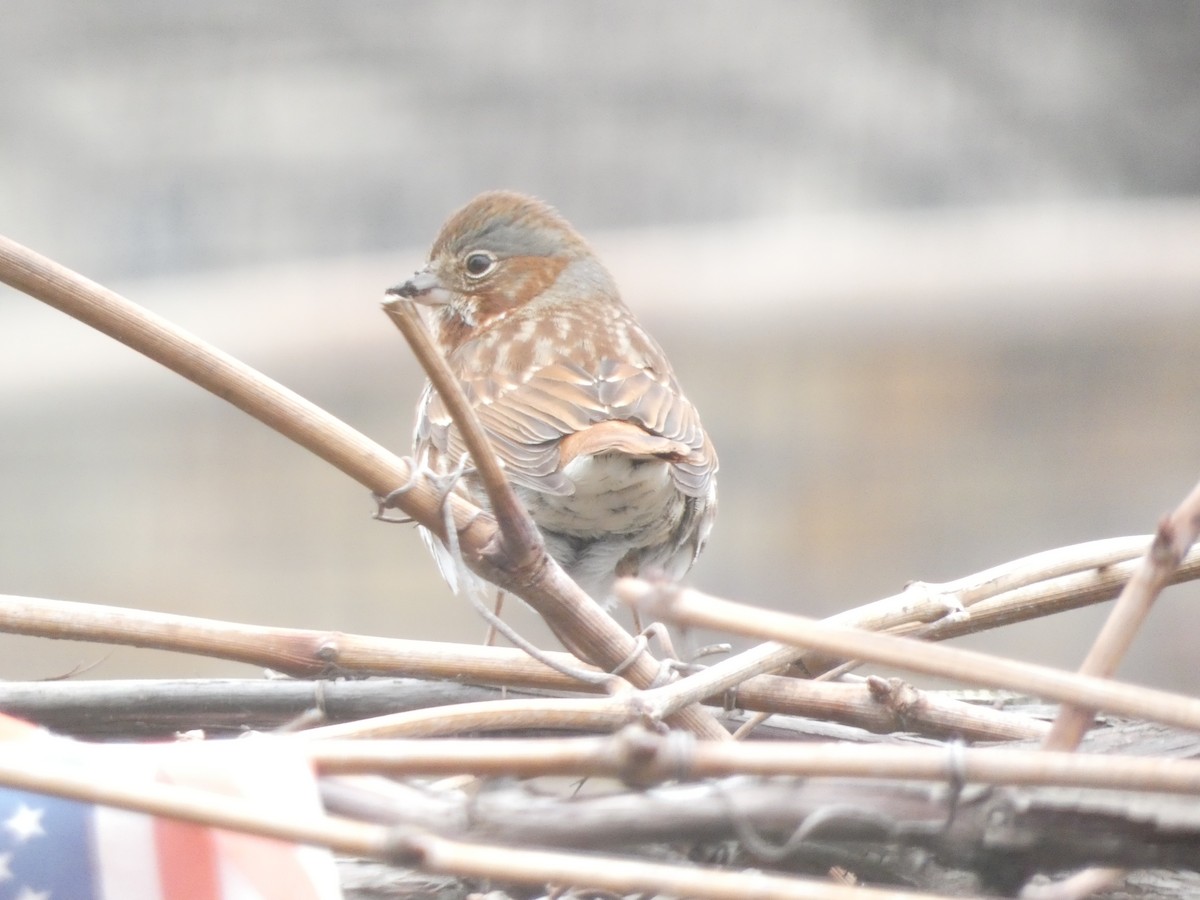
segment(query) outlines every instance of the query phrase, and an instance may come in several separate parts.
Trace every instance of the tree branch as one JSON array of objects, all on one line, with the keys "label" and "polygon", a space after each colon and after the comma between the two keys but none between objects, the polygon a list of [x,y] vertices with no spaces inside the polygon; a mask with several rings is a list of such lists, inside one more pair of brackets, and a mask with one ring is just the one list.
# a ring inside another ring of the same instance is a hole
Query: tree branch
[{"label": "tree branch", "polygon": [[[1161,591],[1170,581],[1200,533],[1200,484],[1197,484],[1175,511],[1161,522],[1150,546],[1132,577],[1127,583],[1079,670],[1080,674],[1102,678],[1111,678]],[[1066,750],[1075,748],[1094,719],[1094,708],[1067,701],[1062,707],[1043,746],[1048,750]]]}]

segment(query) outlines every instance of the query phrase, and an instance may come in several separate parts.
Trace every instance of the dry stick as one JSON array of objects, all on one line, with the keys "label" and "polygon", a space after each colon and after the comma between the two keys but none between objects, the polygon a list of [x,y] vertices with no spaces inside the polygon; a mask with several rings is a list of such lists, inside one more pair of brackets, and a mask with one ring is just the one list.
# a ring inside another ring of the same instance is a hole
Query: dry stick
[{"label": "dry stick", "polygon": [[[660,665],[574,584],[549,557],[537,571],[512,573],[505,568],[506,559],[496,554],[496,521],[459,497],[447,496],[421,472],[318,407],[218,349],[104,287],[0,235],[0,280],[116,339],[229,402],[314,453],[377,494],[386,495],[399,485],[412,485],[396,504],[407,514],[443,538],[442,509],[448,503],[467,564],[480,575],[523,598],[580,647],[586,647],[600,667],[611,670],[625,666],[621,674],[639,688],[655,683]],[[728,735],[705,710],[696,707],[681,711],[673,723],[713,739],[728,739]]]},{"label": "dry stick", "polygon": [[[854,725],[875,733],[888,734],[901,731],[930,735],[951,736],[971,741],[1039,740],[1048,732],[1049,724],[1026,714],[962,700],[935,692],[922,691],[898,678],[870,678],[860,683],[828,683],[807,679],[764,675],[753,678],[729,693],[730,705],[761,714],[790,714]],[[777,686],[780,693],[776,696],[772,692]]]},{"label": "dry stick", "polygon": [[312,742],[303,750],[322,775],[383,774],[395,777],[470,775],[489,778],[576,777],[612,777],[637,786],[735,776],[945,781],[955,779],[977,785],[1049,786],[1200,795],[1200,761],[998,748],[914,747],[785,741],[741,742],[698,742],[677,731],[662,737],[631,725],[612,736],[547,739],[498,738],[475,741],[440,739]]},{"label": "dry stick", "polygon": [[1126,870],[1118,868],[1094,867],[1076,873],[1061,880],[1043,884],[1025,886],[1019,896],[1023,900],[1083,900],[1108,887],[1126,874]]},{"label": "dry stick", "polygon": [[[1158,596],[1180,566],[1200,531],[1200,484],[1197,484],[1172,515],[1159,524],[1150,547],[1122,591],[1115,605],[1079,669],[1080,674],[1110,678],[1124,656]],[[1071,703],[1063,703],[1042,746],[1046,751],[1064,751],[1076,749],[1094,720],[1095,709]],[[1123,878],[1124,870],[1105,867],[1085,870],[1077,875],[1087,889],[1100,889]]]},{"label": "dry stick", "polygon": [[[1160,523],[1151,546],[1120,596],[1079,670],[1080,674],[1102,678],[1111,677],[1159,594],[1169,581],[1200,533],[1200,484],[1197,484],[1176,510]],[[1089,706],[1075,703],[1067,698],[1043,744],[1046,750],[1067,750],[1076,748],[1093,720],[1095,711]]]},{"label": "dry stick", "polygon": [[[898,594],[829,617],[824,621],[875,631],[917,635],[924,640],[944,640],[1108,600],[1118,595],[1133,573],[1150,537],[1135,536],[1100,540],[1045,551],[946,583],[913,582]],[[1170,579],[1174,582],[1200,578],[1200,549],[1194,548]],[[796,661],[808,674],[818,674],[841,662],[807,651]],[[961,607],[968,615],[953,615]]]},{"label": "dry stick", "polygon": [[509,484],[490,444],[462,389],[433,343],[418,317],[411,300],[396,298],[383,302],[384,312],[402,333],[460,431],[475,468],[481,479],[497,523],[502,553],[506,554],[515,570],[535,572],[545,565],[546,553],[541,533]]},{"label": "dry stick", "polygon": [[[0,708],[77,737],[159,735],[195,727],[224,731],[243,726],[263,728],[284,724],[295,730],[312,727],[330,719],[338,721],[359,720],[404,709],[450,708],[481,699],[510,699],[503,660],[496,660],[491,678],[482,679],[463,670],[463,685],[447,685],[445,674],[436,680],[414,677],[329,682],[285,679],[183,679],[69,680],[0,683]],[[865,683],[823,684],[795,678],[761,676],[738,688],[735,700],[740,708],[815,719],[776,723],[782,733],[821,733],[830,720],[883,735],[901,731],[975,741],[1041,740],[1050,724],[1023,714],[922,691],[899,679],[870,679]],[[434,663],[444,674],[452,657],[445,654]],[[512,667],[517,670],[530,659],[522,653]],[[600,722],[605,710],[593,711],[591,722]],[[473,687],[480,681],[502,687]],[[411,721],[404,730],[409,734],[416,726]],[[322,721],[305,721],[311,713]],[[551,718],[551,728],[564,726]],[[536,678],[525,687],[537,687]],[[623,710],[626,722],[631,710]]]},{"label": "dry stick", "polygon": [[630,708],[626,699],[613,697],[579,699],[527,699],[491,700],[403,712],[318,727],[297,733],[297,737],[312,740],[375,738],[393,736],[419,737],[456,734],[518,731],[524,729],[610,732],[630,722]]},{"label": "dry stick", "polygon": [[[609,732],[630,720],[630,706],[627,697],[578,699],[566,698],[529,698],[467,702],[369,717],[307,729],[298,735],[318,740],[376,738],[392,736],[410,737],[533,730]],[[928,710],[917,707],[912,714],[914,721],[936,724],[941,732],[976,740],[1040,739],[1049,726],[1021,716],[947,700],[941,703],[933,699],[927,701]],[[830,687],[854,695],[842,700],[823,694],[809,682],[795,683],[796,679],[777,679],[788,694],[810,689],[824,701],[824,718],[849,722],[881,732],[915,729],[903,714],[895,714],[872,699],[869,685],[834,685]],[[648,722],[658,721],[660,709],[651,698],[643,716]],[[642,708],[642,695],[635,696],[635,709]]]},{"label": "dry stick", "polygon": [[[930,621],[952,607],[972,604],[995,598],[999,604],[1004,593],[1026,589],[1042,581],[1107,568],[1137,555],[1142,539],[1134,537],[1107,539],[1045,551],[944,584],[913,583],[900,594],[831,616],[823,621],[827,625],[847,626],[875,631]],[[735,687],[750,676],[778,670],[799,658],[805,661],[814,660],[816,654],[773,642],[768,642],[716,663],[682,680],[643,693],[643,701],[664,712]],[[1038,606],[1025,603],[1023,619]],[[961,630],[972,631],[973,614]],[[933,631],[935,637],[949,636],[943,631]],[[1200,570],[1199,553],[1192,564]]]},{"label": "dry stick", "polygon": [[[670,684],[641,692],[639,699],[653,718],[698,701],[718,695],[721,691],[736,691],[730,702],[745,709],[778,712],[778,705],[753,701],[773,684],[799,681],[791,678],[776,678],[763,674],[785,668],[801,652],[795,647],[771,641],[767,641]],[[869,682],[862,685],[820,684],[813,679],[798,682],[816,696],[829,697],[836,691],[853,691],[852,698],[857,699],[860,690],[870,697],[869,706],[883,713],[885,703],[898,714],[885,717],[891,731],[901,727],[912,728],[903,721],[908,716],[915,722],[928,722],[947,732],[971,739],[988,739],[985,735],[1004,735],[1003,739],[1031,739],[1044,737],[1048,726],[1025,717],[944,699],[925,699],[912,689],[897,693],[890,683],[875,685]],[[848,716],[832,708],[824,715],[839,721],[848,721]],[[802,714],[814,714],[809,710],[795,710]]]},{"label": "dry stick", "polygon": [[739,604],[700,593],[626,578],[617,583],[617,596],[625,602],[639,604],[657,617],[670,618],[689,625],[708,627],[787,643],[794,658],[806,646],[837,657],[859,659],[989,687],[997,687],[1067,703],[1081,703],[1091,708],[1200,731],[1200,700],[1152,689],[1132,686],[987,654],[826,624],[809,618]]},{"label": "dry stick", "polygon": [[[932,624],[924,638],[928,640],[941,640],[1103,602],[1118,596],[1140,562],[1138,557],[1122,561],[1102,564],[1095,568],[1060,575],[979,600],[969,607],[969,617],[948,617]],[[1171,583],[1179,583],[1200,578],[1200,548],[1194,547],[1171,579]],[[1140,538],[1141,556],[1151,537]]]},{"label": "dry stick", "polygon": [[[52,638],[102,642],[196,654],[264,667],[300,678],[314,678],[346,673],[407,676],[550,690],[596,690],[596,685],[583,685],[515,649],[253,625],[89,603],[0,595],[0,632]],[[721,696],[727,682],[720,674],[730,666],[743,667],[740,657],[732,657],[705,678],[716,693],[708,702],[757,710],[833,719],[884,733],[899,728],[958,734],[973,740],[1038,739],[1049,725],[1022,716],[934,695],[925,696],[917,703],[880,703],[878,692],[866,684],[821,684],[813,681],[771,676],[753,677]],[[683,681],[677,690],[691,692],[700,682]],[[556,654],[565,665],[575,662],[568,654]],[[44,690],[66,691],[64,684]]]},{"label": "dry stick", "polygon": [[[104,641],[203,654],[261,665],[303,678],[342,670],[438,677],[464,676],[491,683],[568,688],[573,684],[512,650],[483,651],[476,647],[236,624],[198,618],[61,601],[6,596],[0,604],[0,630],[30,635]],[[1047,551],[941,585],[921,585],[916,598],[912,590],[833,617],[826,622],[856,622],[867,628],[894,627],[902,621],[927,621],[931,604],[944,610],[947,596],[974,601],[970,621],[1024,620],[1044,610],[1080,605],[1072,596],[1084,596],[1090,603],[1116,593],[1116,585],[1127,578],[1135,563],[1128,559],[1143,537],[1106,539]],[[685,702],[737,688],[736,704],[748,709],[813,714],[805,707],[815,704],[828,715],[845,720],[832,696],[808,691],[795,698],[796,688],[770,678],[744,682],[743,678],[784,665],[797,653],[793,648],[768,643],[718,663],[696,675],[650,695],[646,701],[668,711]],[[1044,726],[941,700],[905,715],[979,738],[1041,737]],[[1200,570],[1200,550],[1194,547],[1172,581],[1195,577]],[[953,622],[941,628],[936,636],[970,630]],[[858,702],[858,692],[840,702],[843,709]],[[861,705],[851,720],[860,720],[870,709]],[[1010,589],[1006,593],[988,596],[997,585]],[[933,716],[925,716],[932,704],[941,707]]]},{"label": "dry stick", "polygon": [[[472,462],[481,480],[497,524],[499,561],[518,578],[532,582],[551,563],[540,531],[508,482],[487,437],[462,388],[433,342],[418,315],[413,302],[401,296],[383,302],[384,311],[402,333],[460,431]],[[503,624],[499,617],[503,595],[501,591],[492,616],[483,613],[489,622],[488,643],[496,630],[502,630],[510,640],[536,658],[541,652]],[[571,626],[560,628],[556,626],[558,610],[541,611],[549,626],[565,645],[581,659],[592,661],[586,644],[580,646],[571,639]],[[594,673],[577,672],[580,681],[595,681]],[[453,556],[459,542],[442,539]],[[468,591],[463,592],[474,601]]]},{"label": "dry stick", "polygon": [[[482,682],[570,689],[574,684],[514,650],[503,648],[490,651],[478,647],[259,626],[91,604],[8,596],[0,598],[0,630],[37,636],[89,640],[196,653],[260,665],[300,677],[314,677],[343,670],[428,677],[465,677]],[[1090,603],[1116,592],[1114,585],[1132,571],[1133,562],[1110,562],[1127,555],[1133,538],[1119,538],[1050,551],[936,587],[994,584],[992,574],[1003,569],[1012,573],[1007,582],[1025,585],[975,604],[970,618],[991,621],[994,610],[1006,621],[1028,619],[1045,608],[1080,605],[1070,597],[1084,595]],[[679,704],[667,697],[699,697],[736,687],[735,704],[747,709],[811,714],[811,705],[844,720],[832,695],[794,688],[771,678],[740,682],[740,678],[787,664],[798,652],[787,646],[767,644],[723,661],[649,699],[671,710]],[[942,714],[926,719],[944,729],[962,729],[973,737],[1036,737],[1044,729],[1010,721],[983,722],[987,712],[941,700]],[[876,627],[891,625],[909,613],[923,620],[926,613],[905,594],[861,607],[862,621]],[[1195,577],[1200,570],[1200,549],[1194,548],[1172,580]],[[1041,570],[1058,576],[1047,584],[1032,583]],[[844,707],[857,702],[857,694],[841,702]],[[871,716],[866,705],[853,717]],[[1101,565],[1103,570],[1075,571]],[[802,658],[810,661],[815,655],[806,651]],[[876,730],[885,725],[864,723]],[[1055,565],[1054,558],[1071,561]]]},{"label": "dry stick", "polygon": [[[694,702],[693,698],[709,697],[737,686],[753,675],[777,671],[787,666],[797,655],[796,648],[767,641],[738,654],[717,662],[687,677],[658,688],[643,691],[641,698],[655,713],[670,712]],[[618,584],[618,597],[622,584],[627,580],[623,579]]]},{"label": "dry stick", "polygon": [[[255,665],[300,678],[316,678],[344,673],[405,675],[471,681],[512,686],[564,690],[588,688],[512,648],[457,644],[225,622],[213,619],[87,603],[0,594],[0,632],[61,639],[102,642],[196,654]],[[575,661],[567,653],[556,654],[564,665]]]},{"label": "dry stick", "polygon": [[699,900],[825,900],[945,900],[943,895],[896,890],[853,887],[822,881],[765,874],[753,869],[730,870],[690,865],[678,866],[606,856],[582,855],[465,843],[425,834],[412,836],[402,844],[407,854],[398,856],[398,862],[411,864],[426,872],[485,878],[529,884],[575,885],[624,895],[630,893],[687,897]]},{"label": "dry stick", "polygon": [[[945,583],[912,582],[898,595],[830,617],[828,621],[876,630],[889,626],[898,607],[917,609],[925,606],[918,601],[926,598],[942,610],[969,609],[981,601],[1037,583],[1084,571],[1102,569],[1142,555],[1146,539],[1140,535],[1097,540],[1040,552]],[[870,613],[877,610],[885,619],[877,625],[870,625]]]}]

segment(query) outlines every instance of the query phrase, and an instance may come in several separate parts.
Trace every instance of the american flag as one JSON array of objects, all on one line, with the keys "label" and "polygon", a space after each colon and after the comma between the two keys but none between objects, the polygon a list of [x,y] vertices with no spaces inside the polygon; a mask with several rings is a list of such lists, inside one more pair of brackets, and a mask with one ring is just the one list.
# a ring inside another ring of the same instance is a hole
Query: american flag
[{"label": "american flag", "polygon": [[[342,896],[332,856],[327,851],[0,786],[0,900],[334,900]],[[312,771],[302,755],[279,740],[250,740],[149,745],[86,745],[50,736],[34,726],[0,715],[0,740],[31,742],[56,762],[77,765],[97,779],[169,781],[257,801],[276,814],[310,816],[321,813]]]}]

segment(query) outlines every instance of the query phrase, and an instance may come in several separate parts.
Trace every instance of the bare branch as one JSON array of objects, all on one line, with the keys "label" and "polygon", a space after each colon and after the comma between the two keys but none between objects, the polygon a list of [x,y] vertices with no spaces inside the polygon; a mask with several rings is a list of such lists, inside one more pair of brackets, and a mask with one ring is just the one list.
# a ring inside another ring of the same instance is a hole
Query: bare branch
[{"label": "bare branch", "polygon": [[[456,644],[255,625],[86,603],[0,595],[0,631],[41,637],[110,643],[189,653],[250,664],[301,678],[328,677],[340,674],[396,675],[558,691],[595,691],[599,687],[578,682],[512,648]],[[925,693],[914,699],[910,691],[897,689],[903,698],[887,696],[873,684],[825,683],[763,674],[726,688],[729,680],[719,668],[713,675],[702,669],[703,680],[686,679],[677,690],[721,706],[831,719],[883,734],[898,729],[984,740],[1039,738],[1047,726],[1026,717]],[[51,705],[56,696],[85,692],[84,703],[98,703],[87,684],[39,684],[33,696]],[[677,707],[680,701],[674,691],[646,700],[645,707]],[[23,713],[43,722],[38,707],[21,700]],[[0,685],[0,700],[20,691],[19,684]],[[753,671],[737,656],[726,663],[743,672]],[[549,653],[565,664],[576,664],[570,655]],[[159,694],[169,695],[169,683],[162,683]],[[705,684],[715,693],[708,695],[696,689]]]},{"label": "bare branch", "polygon": [[[912,582],[901,593],[830,616],[825,621],[873,631],[886,631],[936,641],[974,633],[1109,600],[1118,595],[1134,571],[1150,537],[1136,536],[1104,539],[1045,551],[949,582],[941,583]],[[806,674],[817,675],[842,662],[807,651],[796,662]],[[1171,577],[1172,583],[1200,577],[1200,548],[1194,548]]]},{"label": "bare branch", "polygon": [[748,896],[764,900],[936,900],[938,895],[911,891],[883,890],[838,885],[824,880],[789,878],[750,869],[734,871],[695,866],[686,867],[605,856],[581,855],[458,842],[425,833],[409,835],[401,844],[403,858],[429,872],[467,875],[526,884],[577,885],[624,894],[635,893],[698,898],[702,900],[745,900]]},{"label": "bare branch", "polygon": [[640,786],[734,775],[903,779],[943,782],[956,778],[974,784],[1072,787],[1200,795],[1200,762],[1131,756],[1060,753],[1031,749],[861,745],[775,741],[751,742],[703,742],[655,734],[632,725],[613,736],[545,739],[494,739],[472,742],[437,740],[319,741],[305,748],[309,757],[323,774],[386,774],[398,776],[471,774],[483,777],[535,777],[543,775],[611,777]]},{"label": "bare branch", "polygon": [[[1111,677],[1158,596],[1179,567],[1200,533],[1200,482],[1175,511],[1160,524],[1151,545],[1134,574],[1125,587],[1079,670],[1081,674],[1104,678]],[[1067,699],[1044,743],[1045,750],[1064,750],[1076,747],[1093,720],[1095,710]]]},{"label": "bare branch", "polygon": [[1082,703],[1093,708],[1191,729],[1200,729],[1200,700],[1156,690],[1132,686],[987,654],[827,624],[805,617],[742,605],[687,589],[657,585],[635,579],[622,579],[617,586],[617,595],[626,603],[639,605],[654,616],[786,643],[795,658],[803,646],[842,658],[860,659],[979,685],[1002,688],[1067,703]]},{"label": "bare branch", "polygon": [[460,432],[483,484],[500,532],[500,547],[509,564],[519,571],[535,571],[545,564],[545,551],[540,532],[508,482],[481,426],[459,384],[431,340],[411,301],[397,296],[382,303],[384,311],[405,337],[418,361],[443,401]]}]

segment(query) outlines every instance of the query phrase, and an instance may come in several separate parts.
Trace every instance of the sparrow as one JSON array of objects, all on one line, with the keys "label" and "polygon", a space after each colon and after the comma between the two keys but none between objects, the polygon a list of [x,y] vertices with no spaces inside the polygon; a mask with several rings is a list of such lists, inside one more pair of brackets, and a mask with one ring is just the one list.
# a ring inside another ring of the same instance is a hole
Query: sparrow
[{"label": "sparrow", "polygon": [[[424,268],[386,292],[415,301],[451,371],[459,380],[508,479],[542,533],[548,553],[587,594],[607,606],[617,577],[641,574],[678,580],[689,570],[706,543],[715,518],[717,456],[695,408],[683,394],[665,354],[622,301],[612,277],[582,237],[556,210],[539,200],[511,191],[482,193],[450,217],[435,240]],[[444,476],[461,469],[466,447],[437,392],[427,383],[418,403],[413,452],[418,466]],[[456,592],[463,572],[440,541],[423,528],[423,538],[435,555],[442,575]],[[468,468],[454,488],[486,510],[486,493]]]}]

